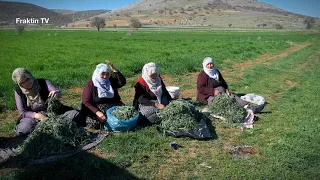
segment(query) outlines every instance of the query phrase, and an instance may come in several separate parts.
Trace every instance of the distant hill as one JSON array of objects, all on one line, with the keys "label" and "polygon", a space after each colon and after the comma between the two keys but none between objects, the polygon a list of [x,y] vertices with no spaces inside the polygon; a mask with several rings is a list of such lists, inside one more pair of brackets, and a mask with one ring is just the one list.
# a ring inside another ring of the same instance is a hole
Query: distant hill
[{"label": "distant hill", "polygon": [[[254,0],[141,0],[130,5],[114,11],[106,10],[75,11],[63,9],[57,9],[51,10],[38,6],[32,4],[15,2],[0,1],[0,24],[7,24],[14,23],[16,18],[50,18],[50,23],[56,25],[67,25],[67,27],[89,27],[90,19],[95,16],[106,18],[106,22],[107,26],[128,26],[131,18],[136,18],[140,20],[144,26],[202,26],[247,28],[289,28],[294,29],[301,28],[305,28],[304,21],[307,16],[286,11],[271,5]],[[315,27],[320,27],[320,19],[315,17],[316,23]]]},{"label": "distant hill", "polygon": [[[117,21],[123,24],[133,17],[139,19],[144,25],[159,26],[204,26],[227,27],[240,27],[257,28],[255,27],[272,28],[280,27],[287,28],[304,28],[303,20],[308,16],[306,16],[290,12],[284,10],[271,5],[254,0],[140,0],[140,1],[112,12],[99,15],[101,17],[106,17],[108,20],[107,24],[111,25],[113,24],[117,25]],[[316,19],[316,23],[319,24],[319,19]]]},{"label": "distant hill", "polygon": [[70,18],[74,20],[74,21],[85,20],[89,19],[95,16],[106,13],[112,11],[110,10],[89,10],[85,11],[79,11],[68,13],[63,14]]},{"label": "distant hill", "polygon": [[193,9],[197,10],[206,9],[225,9],[241,11],[242,10],[251,10],[259,12],[265,12],[284,15],[287,14],[293,14],[299,16],[304,16],[302,15],[296,14],[289,12],[268,4],[261,2],[256,1],[258,0],[200,0],[202,1],[194,0],[142,0],[129,6],[125,7],[119,10],[131,11],[144,10],[161,10],[172,9],[170,10],[177,9]]},{"label": "distant hill", "polygon": [[50,9],[58,13],[63,14],[69,14],[75,12],[76,12],[76,11],[64,9]]},{"label": "distant hill", "polygon": [[15,23],[15,19],[18,18],[24,19],[25,18],[50,18],[49,24],[59,25],[64,25],[69,23],[72,22],[72,18],[48,9],[35,5],[27,3],[16,2],[0,1],[0,21],[2,24],[4,23],[8,24],[13,23]]}]

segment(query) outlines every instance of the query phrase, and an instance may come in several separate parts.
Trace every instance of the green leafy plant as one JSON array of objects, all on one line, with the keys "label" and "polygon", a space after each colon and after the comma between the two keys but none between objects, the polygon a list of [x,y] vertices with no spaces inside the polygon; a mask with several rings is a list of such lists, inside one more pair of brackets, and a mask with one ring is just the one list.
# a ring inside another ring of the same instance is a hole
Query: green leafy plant
[{"label": "green leafy plant", "polygon": [[208,109],[210,113],[211,114],[221,116],[225,118],[226,118],[227,122],[230,123],[242,123],[244,118],[246,114],[246,110],[235,102],[235,100],[231,98],[226,94],[222,94],[222,95],[215,97],[215,98],[212,104],[209,105]]},{"label": "green leafy plant", "polygon": [[195,128],[195,127],[201,119],[202,118],[202,114],[198,111],[195,108],[195,107],[186,101],[180,100],[175,100],[177,101],[172,101],[167,107],[158,114],[159,119],[160,123],[160,128],[166,131],[187,130],[191,130]]},{"label": "green leafy plant", "polygon": [[133,106],[120,106],[118,107],[111,112],[111,114],[117,118],[119,120],[127,120],[131,119],[131,118],[136,116],[138,113]]},{"label": "green leafy plant", "polygon": [[90,136],[85,132],[83,128],[79,128],[72,120],[61,118],[54,113],[63,105],[59,100],[48,100],[48,114],[49,118],[45,120],[40,121],[37,125],[35,129],[28,137],[20,147],[20,153],[23,157],[30,158],[39,158],[44,156],[48,156],[65,153],[80,146],[87,144],[91,141]]}]

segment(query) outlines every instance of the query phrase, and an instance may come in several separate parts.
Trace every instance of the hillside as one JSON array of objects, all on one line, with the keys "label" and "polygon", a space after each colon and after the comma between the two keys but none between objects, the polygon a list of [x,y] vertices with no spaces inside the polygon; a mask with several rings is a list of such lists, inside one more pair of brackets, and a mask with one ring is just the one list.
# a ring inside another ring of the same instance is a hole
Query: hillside
[{"label": "hillside", "polygon": [[[138,18],[144,25],[159,26],[203,26],[253,28],[259,27],[270,28],[274,28],[280,25],[285,28],[305,28],[303,22],[306,16],[289,12],[278,8],[271,5],[254,0],[173,0],[142,0],[120,9],[100,15],[100,17],[106,17],[108,21],[107,25],[116,25],[120,22],[122,25],[127,24],[130,18]],[[318,19],[316,23],[320,23]]]},{"label": "hillside", "polygon": [[[75,11],[63,9],[57,9],[51,10],[38,6],[32,4],[15,2],[0,1],[0,25],[14,24],[16,18],[50,18],[50,24],[59,25],[67,25],[67,27],[84,28],[89,27],[90,19],[95,16],[106,18],[106,25],[115,27],[118,26],[128,26],[131,18],[136,18],[140,20],[144,26],[210,26],[220,28],[224,28],[228,27],[233,28],[279,28],[300,29],[305,28],[304,20],[306,16],[286,11],[271,5],[254,0],[165,0],[141,0],[130,5],[114,11],[106,10]],[[317,17],[315,27],[319,27],[320,21]]]},{"label": "hillside", "polygon": [[76,11],[65,9],[50,9],[53,10],[55,12],[62,14],[68,14],[76,12]]},{"label": "hillside", "polygon": [[66,13],[64,15],[74,20],[75,21],[86,20],[98,15],[112,11],[110,10],[88,10],[86,11],[78,11],[74,12]]},{"label": "hillside", "polygon": [[25,18],[36,18],[34,19],[43,18],[50,18],[49,24],[59,25],[64,25],[69,23],[73,20],[69,17],[51,10],[35,5],[27,3],[14,2],[0,1],[0,22],[3,24],[8,24],[15,23],[15,19],[18,18],[24,19]]}]

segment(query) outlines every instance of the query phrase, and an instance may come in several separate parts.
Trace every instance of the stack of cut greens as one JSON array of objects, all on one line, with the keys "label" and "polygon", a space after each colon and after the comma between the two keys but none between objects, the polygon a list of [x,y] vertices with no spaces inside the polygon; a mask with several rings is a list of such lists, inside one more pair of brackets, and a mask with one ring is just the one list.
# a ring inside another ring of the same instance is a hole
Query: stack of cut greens
[{"label": "stack of cut greens", "polygon": [[136,116],[138,113],[133,106],[120,106],[116,108],[111,112],[112,115],[119,120],[127,120],[131,119],[131,118]]},{"label": "stack of cut greens", "polygon": [[196,127],[202,118],[202,113],[196,110],[194,106],[186,101],[182,100],[177,100],[175,101],[171,101],[169,105],[165,107],[166,108],[159,113],[158,112],[158,116],[160,123],[160,128],[165,131],[171,131],[186,130],[184,131],[192,130]]},{"label": "stack of cut greens", "polygon": [[[91,138],[90,137],[83,128],[79,128],[72,120],[60,118],[59,116],[54,115],[55,113],[51,111],[59,105],[60,102],[55,100],[47,102],[51,112],[47,113],[50,114],[48,119],[40,121],[37,125],[35,129],[28,137],[20,147],[20,153],[23,157],[28,158],[40,158],[44,156],[48,156],[61,154],[69,152],[79,147],[80,146],[85,145],[91,142]],[[58,104],[51,104],[56,103]]]},{"label": "stack of cut greens", "polygon": [[209,105],[208,109],[210,113],[210,114],[225,117],[228,123],[242,123],[244,119],[244,118],[247,114],[246,110],[238,104],[236,103],[234,99],[230,98],[228,95],[224,94],[221,95],[216,97],[215,98],[212,104]]},{"label": "stack of cut greens", "polygon": [[49,113],[47,113],[49,117],[52,117],[56,115],[61,114],[61,110],[63,110],[64,106],[58,99],[48,99],[47,104],[48,104],[47,111]]}]

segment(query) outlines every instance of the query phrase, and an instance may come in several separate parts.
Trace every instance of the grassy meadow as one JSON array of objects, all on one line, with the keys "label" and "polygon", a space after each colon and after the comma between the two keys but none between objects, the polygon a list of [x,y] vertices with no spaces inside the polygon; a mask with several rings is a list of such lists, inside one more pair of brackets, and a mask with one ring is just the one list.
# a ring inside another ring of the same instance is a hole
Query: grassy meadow
[{"label": "grassy meadow", "polygon": [[[260,54],[274,54],[286,48],[290,47],[290,42],[302,42],[312,38],[312,35],[299,33],[242,33],[232,32],[228,33],[220,32],[190,32],[186,33],[172,32],[137,32],[132,36],[128,36],[126,32],[109,32],[83,31],[27,31],[21,36],[17,35],[15,31],[0,31],[0,37],[1,41],[0,48],[0,55],[2,66],[0,85],[0,95],[1,109],[10,109],[14,108],[14,99],[12,91],[14,85],[11,79],[11,74],[14,69],[18,67],[23,67],[28,69],[37,77],[44,77],[50,79],[54,84],[60,88],[82,87],[91,76],[96,64],[103,62],[109,58],[120,70],[127,78],[136,74],[140,74],[142,68],[145,63],[152,61],[159,64],[162,73],[168,74],[174,76],[196,71],[200,69],[202,65],[202,59],[207,56],[214,56],[218,67],[228,68],[232,63],[239,63],[249,59],[254,59]],[[227,59],[233,60],[227,64],[222,61]]]},{"label": "grassy meadow", "polygon": [[[320,175],[319,169],[320,165],[319,143],[320,119],[319,104],[320,94],[316,93],[320,83],[320,67],[319,63],[320,53],[320,35],[315,33],[298,32],[137,32],[131,37],[124,32],[66,31],[55,31],[26,31],[21,37],[13,31],[0,31],[1,44],[0,51],[1,65],[0,99],[2,113],[0,123],[1,136],[12,136],[16,115],[10,110],[14,110],[13,84],[10,73],[17,67],[24,67],[30,70],[35,76],[48,78],[53,84],[63,90],[65,96],[64,101],[75,106],[79,105],[81,100],[81,88],[91,76],[96,64],[109,58],[128,79],[128,84],[120,91],[127,92],[123,97],[124,101],[130,103],[132,84],[141,71],[143,64],[152,61],[159,64],[161,73],[166,75],[165,81],[167,85],[173,84],[182,87],[182,96],[195,99],[195,87],[196,73],[202,69],[202,59],[207,56],[213,56],[217,66],[222,72],[232,91],[236,93],[256,93],[264,96],[269,103],[261,114],[253,129],[242,131],[239,126],[231,126],[218,122],[214,122],[217,140],[200,141],[184,138],[167,137],[157,131],[156,127],[140,128],[132,132],[111,135],[93,150],[79,154],[71,158],[51,164],[27,166],[17,164],[9,166],[0,166],[0,179],[171,179],[177,178],[182,179],[318,179]],[[232,152],[232,148],[237,146],[251,146],[251,153]],[[173,140],[183,147],[173,150],[169,145]],[[71,89],[80,89],[76,92]]]}]

